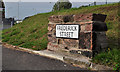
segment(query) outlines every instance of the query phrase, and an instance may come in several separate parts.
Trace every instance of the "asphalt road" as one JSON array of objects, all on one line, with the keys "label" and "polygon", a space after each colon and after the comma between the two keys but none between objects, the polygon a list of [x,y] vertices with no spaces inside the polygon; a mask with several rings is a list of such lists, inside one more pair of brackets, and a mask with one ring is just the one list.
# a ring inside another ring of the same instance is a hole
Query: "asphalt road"
[{"label": "asphalt road", "polygon": [[2,69],[5,70],[84,70],[78,67],[74,67],[71,65],[64,63],[61,61],[59,61],[57,60],[44,57],[32,54],[20,51],[18,51],[10,49],[3,47],[2,50],[2,54],[3,52],[2,57]]}]

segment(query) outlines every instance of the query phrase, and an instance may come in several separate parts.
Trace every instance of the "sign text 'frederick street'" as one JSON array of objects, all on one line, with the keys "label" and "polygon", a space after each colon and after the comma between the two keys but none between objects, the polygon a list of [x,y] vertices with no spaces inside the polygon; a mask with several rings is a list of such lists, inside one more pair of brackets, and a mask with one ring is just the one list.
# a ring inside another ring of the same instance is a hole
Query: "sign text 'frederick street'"
[{"label": "sign text 'frederick street'", "polygon": [[61,24],[57,24],[56,27],[56,37],[67,38],[78,38],[78,37],[79,33],[78,35],[79,31],[79,25],[75,25]]}]

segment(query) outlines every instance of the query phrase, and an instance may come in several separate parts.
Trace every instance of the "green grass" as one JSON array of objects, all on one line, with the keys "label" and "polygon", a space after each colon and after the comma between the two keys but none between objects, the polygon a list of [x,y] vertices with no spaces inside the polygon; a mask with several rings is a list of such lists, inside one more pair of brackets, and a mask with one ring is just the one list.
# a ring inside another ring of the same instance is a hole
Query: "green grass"
[{"label": "green grass", "polygon": [[[16,25],[9,29],[3,31],[3,35],[2,39],[4,39],[1,41],[11,44],[27,48],[31,48],[37,50],[44,49],[47,47],[43,45],[46,45],[47,45],[47,29],[48,23],[48,17],[52,15],[64,15],[68,14],[67,15],[71,14],[90,13],[97,13],[106,14],[107,16],[106,22],[108,27],[107,36],[108,36],[110,45],[112,44],[112,46],[115,45],[116,42],[118,38],[118,17],[117,13],[118,7],[118,3],[113,4],[103,5],[102,5],[86,7],[74,8],[68,10],[64,10],[53,12],[43,13],[35,15],[25,20],[21,23]],[[43,43],[42,40],[43,38],[44,40],[43,39]],[[42,46],[41,43],[43,44]],[[28,45],[31,44],[30,46]],[[45,40],[44,38],[46,38]],[[112,39],[112,43],[111,41]],[[37,48],[34,48],[35,47]]]},{"label": "green grass", "polygon": [[106,52],[101,53],[97,55],[97,56],[93,58],[93,61],[96,63],[103,64],[111,66],[112,65],[117,65],[115,64],[120,63],[120,52],[119,54],[120,50],[114,49],[113,50],[109,50]]},{"label": "green grass", "polygon": [[95,63],[103,65],[104,63],[104,65],[113,67],[114,70],[119,70],[120,72],[120,52],[119,54],[120,51],[120,50],[119,50],[115,48],[116,49],[109,50],[109,48],[107,52],[103,52],[94,57],[92,61]]},{"label": "green grass", "polygon": [[[116,42],[118,38],[118,16],[117,12],[118,8],[118,3],[114,3],[116,4],[101,5],[95,6],[86,7],[74,8],[67,10],[56,11],[56,12],[43,13],[36,15],[33,16],[25,20],[21,23],[16,25],[9,29],[3,31],[3,42],[7,42],[11,44],[15,44],[14,45],[25,47],[24,46],[28,48],[30,48],[25,45],[26,43],[28,46],[27,42],[30,42],[39,41],[31,46],[36,46],[37,48],[37,46],[43,49],[47,47],[43,46],[45,47],[41,47],[40,45],[41,41],[42,38],[46,38],[47,36],[47,29],[48,21],[48,17],[52,15],[64,15],[68,14],[67,15],[71,14],[90,13],[97,13],[106,14],[107,16],[106,22],[108,27],[107,35],[110,41],[108,41],[112,44]],[[44,40],[45,42],[43,43],[47,43],[47,39],[45,40]],[[111,43],[111,39],[112,41],[113,43]]]},{"label": "green grass", "polygon": [[[118,3],[114,3],[114,4],[101,5],[86,7],[74,8],[67,10],[56,11],[54,12],[42,13],[35,15],[25,20],[21,23],[16,25],[9,29],[3,31],[2,41],[14,45],[18,46],[32,49],[37,50],[46,49],[47,47],[48,40],[47,39],[47,33],[48,21],[48,17],[50,17],[52,15],[61,15],[78,14],[95,13],[106,14],[107,16],[106,20],[105,22],[107,23],[108,31],[106,32],[108,39],[109,47],[111,50],[110,52],[102,53],[98,55],[94,58],[94,62],[98,62],[102,64],[110,65],[110,64],[115,66],[119,61],[120,55],[119,56],[120,49],[118,47],[118,41],[119,37],[118,34],[120,31],[118,27],[119,27],[119,16],[120,14],[118,14]],[[118,50],[115,50],[116,49]],[[117,59],[119,60],[116,60]]]}]

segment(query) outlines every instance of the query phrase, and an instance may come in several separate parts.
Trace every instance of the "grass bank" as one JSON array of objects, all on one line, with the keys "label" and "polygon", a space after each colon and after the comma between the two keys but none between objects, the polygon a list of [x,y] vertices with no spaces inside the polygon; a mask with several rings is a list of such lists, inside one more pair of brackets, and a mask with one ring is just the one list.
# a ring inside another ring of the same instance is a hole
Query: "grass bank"
[{"label": "grass bank", "polygon": [[[100,5],[87,7],[73,8],[68,10],[64,10],[53,12],[43,13],[32,16],[25,20],[21,23],[16,25],[9,29],[3,30],[3,32],[2,41],[14,45],[26,48],[28,48],[36,50],[46,49],[47,47],[47,42],[48,44],[47,37],[47,33],[48,21],[48,17],[52,15],[62,15],[77,14],[84,13],[82,14],[89,13],[97,13],[106,14],[107,16],[106,22],[108,27],[108,31],[106,33],[108,38],[109,46],[110,51],[106,52],[107,53],[102,53],[97,56],[94,58],[94,62],[102,62],[102,64],[106,64],[106,62],[108,66],[109,64],[107,63],[112,63],[112,64],[110,64],[114,66],[119,63],[120,63],[120,59],[120,55],[116,54],[120,52],[120,49],[118,47],[118,38],[119,38],[118,34],[120,31],[118,27],[119,27],[119,19],[118,8],[118,3],[113,3],[115,4]],[[117,60],[116,59],[119,60],[119,61],[115,61],[113,60]],[[104,59],[109,59],[105,61],[104,60]],[[115,58],[114,59],[110,59],[113,58]],[[108,56],[110,57],[105,57]],[[100,59],[103,58],[102,60]],[[113,57],[114,56],[116,57]],[[112,61],[109,61],[110,60]],[[115,62],[113,63],[112,62]]]}]

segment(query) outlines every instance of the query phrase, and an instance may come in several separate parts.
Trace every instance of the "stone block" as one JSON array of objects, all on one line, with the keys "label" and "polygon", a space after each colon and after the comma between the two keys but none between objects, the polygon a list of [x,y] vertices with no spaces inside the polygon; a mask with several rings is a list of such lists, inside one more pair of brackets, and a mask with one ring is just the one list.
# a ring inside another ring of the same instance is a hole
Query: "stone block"
[{"label": "stone block", "polygon": [[56,51],[59,50],[59,45],[58,45],[54,43],[49,42],[47,46],[47,49],[50,50]]},{"label": "stone block", "polygon": [[84,32],[85,30],[85,25],[82,25],[80,26],[81,28],[80,32]]},{"label": "stone block", "polygon": [[63,39],[59,38],[58,40],[57,38],[57,44],[64,44],[64,43]]},{"label": "stone block", "polygon": [[106,23],[102,22],[94,21],[92,23],[88,23],[84,22],[84,25],[82,22],[81,28],[82,33],[84,31],[107,31],[107,27]]},{"label": "stone block", "polygon": [[66,15],[62,16],[64,15],[60,15],[56,16],[58,15],[54,15],[48,18],[50,19],[47,19],[51,22],[55,23],[68,22],[73,22],[74,20],[73,15]]},{"label": "stone block", "polygon": [[74,17],[74,21],[78,22],[83,21],[99,21],[104,22],[106,18],[106,15],[100,14],[96,14],[90,13],[88,14],[79,14],[72,16]]},{"label": "stone block", "polygon": [[93,14],[92,22],[93,21],[99,21],[104,22],[107,16],[108,15],[100,14]]},{"label": "stone block", "polygon": [[56,24],[48,24],[48,28],[50,28],[54,29],[56,26]]},{"label": "stone block", "polygon": [[63,22],[63,16],[61,15],[56,16],[58,15],[52,15],[54,16],[50,16],[48,19],[50,22],[57,23]]},{"label": "stone block", "polygon": [[52,31],[53,28],[49,26],[48,27],[48,31]]},{"label": "stone block", "polygon": [[54,37],[52,37],[48,36],[48,41],[53,43],[57,43],[57,39]]},{"label": "stone block", "polygon": [[74,17],[74,21],[79,22],[79,21],[83,21],[86,20],[84,21],[91,20],[92,20],[92,14],[77,14],[72,17]]},{"label": "stone block", "polygon": [[91,36],[91,32],[86,33],[82,32],[80,32],[79,43],[79,48],[82,49],[89,49],[90,51],[91,47],[91,43],[92,39]]},{"label": "stone block", "polygon": [[91,58],[92,56],[92,51],[86,50],[70,50],[69,52],[74,54],[78,54]]},{"label": "stone block", "polygon": [[94,45],[93,50],[97,52],[98,53],[102,51],[104,51],[108,48],[108,44],[106,34],[105,32],[94,32],[93,35],[93,39],[94,37],[93,41]]},{"label": "stone block", "polygon": [[107,31],[107,27],[106,23],[97,21],[94,21],[92,25],[93,25],[93,27],[92,31]]},{"label": "stone block", "polygon": [[65,45],[69,48],[77,48],[79,44],[79,40],[71,39],[64,39],[64,41]]},{"label": "stone block", "polygon": [[93,26],[91,25],[93,24],[88,24],[86,25],[85,26],[85,31],[92,31]]},{"label": "stone block", "polygon": [[74,20],[73,15],[65,15],[67,16],[63,16],[63,21],[66,22],[73,22]]}]

